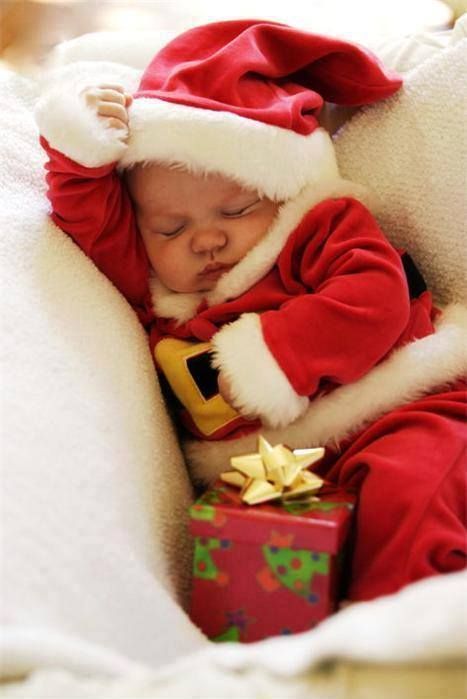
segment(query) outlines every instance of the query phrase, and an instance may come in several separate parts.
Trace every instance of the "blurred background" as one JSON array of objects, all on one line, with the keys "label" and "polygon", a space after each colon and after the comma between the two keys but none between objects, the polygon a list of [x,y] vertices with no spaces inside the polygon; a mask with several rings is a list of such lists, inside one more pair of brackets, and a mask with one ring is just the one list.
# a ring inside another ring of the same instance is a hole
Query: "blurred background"
[{"label": "blurred background", "polygon": [[449,29],[457,17],[467,10],[467,0],[391,0],[387,2],[375,0],[272,0],[237,0],[225,3],[217,0],[0,0],[0,60],[3,65],[24,74],[31,74],[40,67],[48,53],[56,44],[88,32],[104,31],[146,31],[155,29],[179,32],[198,24],[217,20],[244,17],[267,19],[288,23],[310,31],[334,34],[372,46],[386,40],[424,31]]}]

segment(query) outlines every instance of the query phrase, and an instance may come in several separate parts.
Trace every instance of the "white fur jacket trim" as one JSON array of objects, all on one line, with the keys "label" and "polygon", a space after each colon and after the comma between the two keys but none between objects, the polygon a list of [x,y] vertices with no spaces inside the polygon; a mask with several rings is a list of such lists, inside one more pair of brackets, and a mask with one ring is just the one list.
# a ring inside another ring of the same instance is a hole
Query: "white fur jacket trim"
[{"label": "white fur jacket trim", "polygon": [[284,426],[294,421],[307,409],[309,402],[307,397],[301,396],[295,392],[286,376],[274,358],[264,340],[259,314],[245,313],[235,322],[225,325],[212,339],[213,356],[212,365],[224,372],[230,384],[235,405],[242,414],[260,415],[263,424],[274,428]]},{"label": "white fur jacket trim", "polygon": [[[304,414],[287,426],[275,428],[266,427],[260,431],[271,443],[285,443],[291,448],[300,448],[333,445],[337,446],[343,440],[394,409],[448,386],[458,379],[464,377],[467,371],[467,308],[454,303],[445,309],[437,324],[435,333],[399,348],[370,372],[354,383],[339,387],[330,393],[313,399]],[[186,457],[194,479],[211,483],[229,464],[229,457],[256,450],[258,432],[234,440],[218,441],[190,441],[185,444]],[[257,358],[250,358],[251,364],[257,366]]]}]

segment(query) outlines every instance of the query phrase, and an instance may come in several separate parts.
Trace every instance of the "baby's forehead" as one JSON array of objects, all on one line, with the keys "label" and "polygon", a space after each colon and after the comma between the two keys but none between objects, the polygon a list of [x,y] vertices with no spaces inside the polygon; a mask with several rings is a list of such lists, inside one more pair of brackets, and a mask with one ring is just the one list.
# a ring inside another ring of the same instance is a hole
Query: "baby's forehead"
[{"label": "baby's forehead", "polygon": [[213,172],[192,172],[183,167],[176,164],[167,164],[156,162],[137,164],[126,171],[126,180],[132,197],[142,206],[158,200],[181,199],[188,197],[227,198],[231,198],[254,195],[260,196],[258,192],[227,177],[221,173]]}]

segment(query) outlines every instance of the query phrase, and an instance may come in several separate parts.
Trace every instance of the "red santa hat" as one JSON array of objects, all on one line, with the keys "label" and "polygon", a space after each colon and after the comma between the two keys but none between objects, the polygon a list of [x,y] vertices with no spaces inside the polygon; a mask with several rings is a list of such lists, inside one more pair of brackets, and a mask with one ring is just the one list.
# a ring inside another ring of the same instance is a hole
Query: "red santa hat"
[{"label": "red santa hat", "polygon": [[156,55],[145,71],[130,111],[131,125],[128,146],[121,160],[123,168],[144,161],[178,163],[195,172],[219,172],[276,200],[292,199],[307,183],[335,179],[338,174],[332,142],[326,131],[319,126],[318,116],[325,100],[340,105],[364,105],[386,98],[398,90],[402,83],[400,77],[385,68],[376,57],[364,48],[342,40],[313,34],[284,25],[265,21],[244,20],[215,23],[195,28],[177,37]]}]

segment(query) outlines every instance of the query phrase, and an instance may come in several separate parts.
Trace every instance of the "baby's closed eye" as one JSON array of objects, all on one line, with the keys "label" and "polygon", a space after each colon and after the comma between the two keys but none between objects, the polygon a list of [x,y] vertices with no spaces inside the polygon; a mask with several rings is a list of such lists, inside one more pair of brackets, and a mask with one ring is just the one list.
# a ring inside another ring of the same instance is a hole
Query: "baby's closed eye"
[{"label": "baby's closed eye", "polygon": [[256,208],[256,205],[260,203],[261,200],[258,197],[258,199],[238,207],[226,208],[221,211],[222,215],[228,217],[234,217],[241,216],[248,213]]},{"label": "baby's closed eye", "polygon": [[156,233],[164,237],[171,237],[175,236],[183,231],[186,225],[182,225],[172,230],[157,230]]}]

